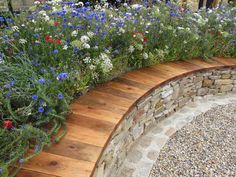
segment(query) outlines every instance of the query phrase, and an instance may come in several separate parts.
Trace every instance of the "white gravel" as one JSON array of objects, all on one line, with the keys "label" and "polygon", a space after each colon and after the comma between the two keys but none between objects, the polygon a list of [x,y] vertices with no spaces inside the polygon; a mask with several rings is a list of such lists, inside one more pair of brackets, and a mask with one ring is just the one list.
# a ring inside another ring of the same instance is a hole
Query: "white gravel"
[{"label": "white gravel", "polygon": [[215,107],[204,113],[198,116],[192,121],[171,136],[169,140],[162,149],[150,173],[150,177],[181,177],[185,176],[204,177],[236,177],[236,102],[229,104]]}]

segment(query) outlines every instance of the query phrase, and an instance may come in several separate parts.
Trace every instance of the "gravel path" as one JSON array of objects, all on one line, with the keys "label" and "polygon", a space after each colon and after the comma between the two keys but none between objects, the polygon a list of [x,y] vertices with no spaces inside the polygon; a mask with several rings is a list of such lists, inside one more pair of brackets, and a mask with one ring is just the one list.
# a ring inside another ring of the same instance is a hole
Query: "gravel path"
[{"label": "gravel path", "polygon": [[174,177],[187,176],[202,177],[204,176],[209,177],[213,176],[222,177],[236,177],[236,102],[230,104],[217,106],[198,116],[192,121],[172,135],[166,145],[162,148],[158,157],[150,173],[150,177]]}]

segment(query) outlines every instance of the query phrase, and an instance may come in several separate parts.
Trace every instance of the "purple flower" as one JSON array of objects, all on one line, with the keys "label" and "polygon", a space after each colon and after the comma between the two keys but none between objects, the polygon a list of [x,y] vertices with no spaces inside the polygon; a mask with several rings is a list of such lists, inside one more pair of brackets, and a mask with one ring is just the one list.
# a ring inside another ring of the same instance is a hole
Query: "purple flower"
[{"label": "purple flower", "polygon": [[44,112],[44,108],[42,106],[38,108],[38,112],[43,113]]},{"label": "purple flower", "polygon": [[64,80],[68,78],[68,73],[61,73],[57,76],[57,80]]},{"label": "purple flower", "polygon": [[46,82],[45,79],[40,79],[39,78],[38,83],[43,84],[47,83]]},{"label": "purple flower", "polygon": [[34,38],[35,37],[37,38],[41,36],[38,34],[34,34]]},{"label": "purple flower", "polygon": [[59,99],[63,99],[64,97],[62,93],[59,93],[58,96]]},{"label": "purple flower", "polygon": [[14,86],[14,81],[10,81],[8,85],[6,85],[6,89],[7,87],[8,89]]},{"label": "purple flower", "polygon": [[53,52],[53,54],[57,54],[59,52],[56,48]]},{"label": "purple flower", "polygon": [[0,22],[5,22],[5,19],[2,17],[0,17]]},{"label": "purple flower", "polygon": [[37,95],[33,95],[32,97],[32,101],[33,99],[34,101],[38,99],[38,96]]}]

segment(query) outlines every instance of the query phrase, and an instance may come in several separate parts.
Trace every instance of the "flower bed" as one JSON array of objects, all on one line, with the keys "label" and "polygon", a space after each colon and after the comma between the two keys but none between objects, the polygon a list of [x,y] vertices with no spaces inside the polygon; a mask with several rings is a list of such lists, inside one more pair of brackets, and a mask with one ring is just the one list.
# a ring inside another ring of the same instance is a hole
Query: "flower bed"
[{"label": "flower bed", "polygon": [[[124,71],[168,61],[201,57],[206,59],[215,56],[236,56],[236,30],[235,7],[226,6],[216,10],[202,11],[195,13],[188,9],[183,9],[176,4],[157,2],[151,7],[147,7],[147,4],[130,6],[123,4],[117,9],[110,7],[97,5],[93,8],[88,6],[84,7],[82,3],[64,2],[56,0],[41,4],[32,7],[30,13],[26,12],[12,18],[7,18],[8,26],[0,31],[0,116],[0,172],[2,176],[14,175],[18,168],[26,161],[41,152],[44,146],[59,141],[66,131],[65,118],[68,112],[68,104],[73,98],[91,86],[107,80]],[[58,131],[61,127],[65,130],[58,135]]]}]

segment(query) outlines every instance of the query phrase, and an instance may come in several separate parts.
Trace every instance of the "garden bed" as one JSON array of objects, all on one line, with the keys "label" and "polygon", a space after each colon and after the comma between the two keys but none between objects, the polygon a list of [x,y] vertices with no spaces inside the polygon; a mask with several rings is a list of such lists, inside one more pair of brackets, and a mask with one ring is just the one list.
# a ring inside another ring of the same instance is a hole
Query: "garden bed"
[{"label": "garden bed", "polygon": [[[29,159],[43,151],[44,146],[52,143],[59,142],[66,132],[65,116],[69,113],[68,105],[74,98],[95,85],[113,78],[118,73],[164,62],[200,57],[206,59],[216,56],[236,56],[236,50],[235,7],[226,6],[216,10],[202,11],[195,13],[188,9],[184,9],[176,4],[158,2],[151,7],[146,4],[129,6],[125,4],[118,8],[97,5],[94,9],[81,3],[63,2],[57,0],[42,4],[38,3],[35,7],[31,8],[29,13],[25,12],[12,18],[7,18],[7,26],[0,33],[0,110],[1,114],[0,137],[1,146],[0,156],[1,174],[7,177],[10,168],[10,174],[15,172],[10,167],[20,167]],[[0,17],[0,21],[5,20]],[[64,130],[59,132],[60,128]]]}]

